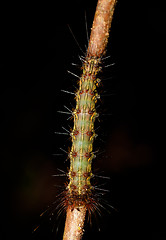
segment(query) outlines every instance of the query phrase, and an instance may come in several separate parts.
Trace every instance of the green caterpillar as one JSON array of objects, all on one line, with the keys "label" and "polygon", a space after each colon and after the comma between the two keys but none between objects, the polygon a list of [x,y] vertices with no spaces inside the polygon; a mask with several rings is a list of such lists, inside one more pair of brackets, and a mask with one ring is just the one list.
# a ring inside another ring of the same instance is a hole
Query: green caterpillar
[{"label": "green caterpillar", "polygon": [[83,67],[83,72],[80,78],[79,83],[79,88],[76,94],[76,107],[73,113],[74,121],[74,125],[73,129],[71,133],[72,141],[72,145],[71,150],[69,155],[70,159],[70,169],[68,175],[69,179],[69,183],[67,187],[66,196],[65,198],[67,206],[71,205],[73,208],[78,206],[85,205],[89,209],[94,208],[94,200],[92,192],[93,192],[93,186],[91,185],[92,171],[92,160],[95,156],[93,152],[93,143],[96,136],[94,129],[94,124],[96,117],[98,117],[95,107],[97,100],[100,97],[97,91],[97,87],[100,81],[97,77],[98,72],[102,69],[99,66],[100,62],[100,58],[94,57],[87,57],[84,61]]}]

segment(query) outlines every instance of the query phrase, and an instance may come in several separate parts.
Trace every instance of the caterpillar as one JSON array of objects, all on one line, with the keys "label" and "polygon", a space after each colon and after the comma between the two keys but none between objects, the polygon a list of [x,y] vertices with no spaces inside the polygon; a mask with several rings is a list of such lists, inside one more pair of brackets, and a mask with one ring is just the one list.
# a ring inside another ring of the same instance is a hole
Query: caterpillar
[{"label": "caterpillar", "polygon": [[72,145],[71,150],[69,154],[70,160],[70,169],[68,174],[69,178],[69,183],[67,187],[66,193],[66,204],[73,206],[80,206],[83,204],[89,209],[94,204],[92,190],[93,192],[93,187],[91,184],[92,170],[91,163],[92,165],[92,160],[95,156],[93,152],[93,142],[96,136],[94,128],[94,124],[95,120],[98,116],[95,107],[98,98],[100,97],[97,91],[97,87],[100,81],[97,77],[97,75],[101,68],[99,67],[100,59],[92,57],[89,57],[84,60],[83,68],[83,72],[79,82],[79,88],[76,94],[76,107],[72,114],[74,119],[74,125],[73,129],[71,133],[72,141]]}]

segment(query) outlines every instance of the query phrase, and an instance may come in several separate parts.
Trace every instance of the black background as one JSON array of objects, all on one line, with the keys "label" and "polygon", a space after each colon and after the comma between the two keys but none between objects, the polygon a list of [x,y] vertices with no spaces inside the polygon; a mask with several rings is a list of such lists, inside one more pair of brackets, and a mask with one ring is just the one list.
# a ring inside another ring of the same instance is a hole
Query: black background
[{"label": "black background", "polygon": [[[1,7],[2,16],[1,25],[1,99],[0,103],[1,115],[2,156],[1,161],[1,183],[3,204],[2,202],[3,239],[61,239],[63,220],[58,234],[51,232],[53,222],[46,216],[38,230],[33,235],[31,230],[41,222],[39,215],[55,198],[57,191],[55,184],[62,187],[65,180],[60,177],[52,178],[51,175],[57,173],[59,168],[65,171],[69,163],[64,163],[66,156],[53,156],[52,153],[62,153],[59,148],[60,147],[67,151],[70,141],[66,136],[55,135],[54,131],[64,132],[61,125],[69,129],[68,125],[72,126],[72,121],[67,121],[65,115],[56,112],[60,110],[65,111],[64,105],[72,109],[70,103],[74,104],[73,95],[64,94],[61,89],[74,92],[77,79],[67,73],[67,69],[79,75],[80,71],[70,63],[72,62],[80,64],[78,56],[82,54],[67,26],[69,24],[79,44],[84,52],[87,43],[85,23],[85,10],[87,17],[87,22],[89,33],[91,26],[97,1],[62,1],[64,2],[51,4],[47,3],[36,4],[27,2],[18,4],[14,3]],[[99,239],[103,238],[112,239],[144,239],[165,239],[166,235],[165,224],[165,146],[165,122],[164,118],[165,106],[165,44],[166,36],[165,19],[166,13],[162,1],[125,1],[119,0],[117,4],[111,30],[107,54],[112,56],[105,61],[105,65],[115,62],[115,66],[103,69],[102,78],[112,77],[111,80],[103,81],[103,86],[101,92],[101,100],[99,109],[101,122],[95,124],[102,127],[98,133],[100,138],[107,142],[96,140],[95,149],[106,150],[94,160],[94,168],[104,172],[104,176],[111,176],[106,186],[110,190],[109,197],[110,203],[118,210],[103,216],[98,224],[94,224],[90,229],[87,225],[84,239]],[[115,92],[115,96],[103,96],[106,90],[108,95]],[[101,115],[108,113],[113,115]]]}]

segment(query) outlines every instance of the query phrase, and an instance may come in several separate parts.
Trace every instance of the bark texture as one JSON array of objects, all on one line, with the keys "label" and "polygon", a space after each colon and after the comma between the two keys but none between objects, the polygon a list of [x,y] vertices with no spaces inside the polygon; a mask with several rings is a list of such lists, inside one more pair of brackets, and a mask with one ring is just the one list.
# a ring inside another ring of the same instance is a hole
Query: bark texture
[{"label": "bark texture", "polygon": [[82,207],[72,209],[71,207],[68,207],[67,211],[67,215],[66,220],[64,233],[63,240],[80,240],[82,237],[83,233],[84,221],[85,221],[86,209],[83,205]]},{"label": "bark texture", "polygon": [[96,57],[100,58],[105,52],[106,48],[108,42],[109,32],[111,25],[114,11],[116,0],[98,0],[98,2],[94,18],[93,25],[91,31],[90,39],[88,49],[87,55],[89,56]]}]

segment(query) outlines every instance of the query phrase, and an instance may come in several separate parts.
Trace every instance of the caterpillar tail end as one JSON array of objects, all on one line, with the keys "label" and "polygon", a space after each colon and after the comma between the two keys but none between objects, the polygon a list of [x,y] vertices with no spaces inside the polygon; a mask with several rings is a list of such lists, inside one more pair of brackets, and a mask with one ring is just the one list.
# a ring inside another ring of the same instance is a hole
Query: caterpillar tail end
[{"label": "caterpillar tail end", "polygon": [[86,207],[82,205],[82,206],[72,208],[71,206],[68,206],[67,210],[67,214],[66,218],[65,227],[63,238],[63,240],[81,240],[84,230],[84,224],[86,213]]}]

